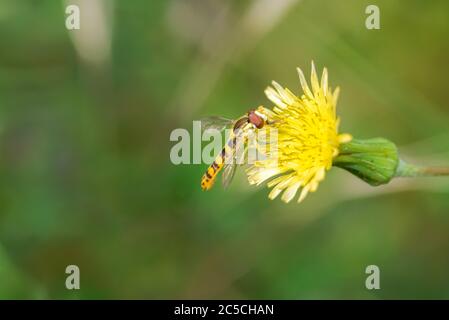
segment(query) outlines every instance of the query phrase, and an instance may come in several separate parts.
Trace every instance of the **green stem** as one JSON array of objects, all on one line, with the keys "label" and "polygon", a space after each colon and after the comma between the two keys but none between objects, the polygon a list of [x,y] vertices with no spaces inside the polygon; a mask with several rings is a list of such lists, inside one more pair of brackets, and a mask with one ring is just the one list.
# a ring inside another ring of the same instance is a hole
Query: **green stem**
[{"label": "green stem", "polygon": [[416,166],[409,164],[402,160],[400,160],[397,170],[395,174],[396,177],[418,177],[445,176],[449,176],[449,167],[426,167]]}]

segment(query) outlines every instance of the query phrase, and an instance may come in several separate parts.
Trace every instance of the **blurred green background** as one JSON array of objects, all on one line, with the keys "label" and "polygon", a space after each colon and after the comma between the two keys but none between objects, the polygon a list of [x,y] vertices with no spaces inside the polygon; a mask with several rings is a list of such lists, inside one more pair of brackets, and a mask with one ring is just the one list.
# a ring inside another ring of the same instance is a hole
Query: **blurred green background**
[{"label": "blurred green background", "polygon": [[[102,298],[273,298],[277,299],[344,298],[371,299],[406,298],[449,298],[449,178],[398,180],[384,187],[372,188],[340,169],[332,169],[318,190],[301,204],[267,200],[268,189],[248,186],[241,171],[228,191],[219,186],[204,194],[198,184],[207,165],[173,165],[170,161],[170,131],[180,127],[191,129],[193,120],[212,114],[233,118],[260,104],[271,107],[262,90],[274,79],[298,93],[300,88],[295,69],[298,65],[308,74],[312,58],[319,69],[328,66],[331,86],[341,86],[338,110],[342,120],[341,129],[360,138],[383,136],[396,142],[405,158],[413,162],[435,165],[449,164],[449,91],[447,87],[449,70],[449,1],[267,0],[213,0],[155,1],[133,0],[27,1],[1,0],[0,5],[0,298],[48,299]],[[81,30],[69,32],[65,27],[65,6],[79,3],[81,12]],[[65,268],[74,263],[81,269],[81,290],[70,291],[65,288]],[[365,289],[365,268],[373,263],[381,269],[380,291]],[[380,7],[381,30],[365,29],[365,8],[371,3]]]}]

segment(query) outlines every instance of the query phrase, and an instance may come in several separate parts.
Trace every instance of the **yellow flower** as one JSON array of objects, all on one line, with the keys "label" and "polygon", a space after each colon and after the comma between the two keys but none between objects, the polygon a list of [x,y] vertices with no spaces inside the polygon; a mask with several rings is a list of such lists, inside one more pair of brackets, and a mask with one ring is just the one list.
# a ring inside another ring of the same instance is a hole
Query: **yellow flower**
[{"label": "yellow flower", "polygon": [[287,203],[294,198],[299,189],[301,190],[298,202],[302,201],[308,193],[316,191],[319,183],[324,179],[326,170],[331,168],[333,160],[338,154],[340,143],[351,141],[351,136],[347,134],[338,134],[339,119],[336,115],[336,107],[339,90],[338,88],[333,91],[328,86],[328,69],[324,68],[320,83],[312,61],[311,80],[311,89],[308,85],[301,69],[297,68],[303,92],[303,96],[299,97],[286,88],[273,81],[273,87],[269,87],[265,90],[265,94],[275,105],[272,111],[261,107],[257,110],[265,115],[268,119],[267,125],[260,129],[261,134],[269,135],[270,130],[277,129],[277,141],[268,141],[262,148],[267,158],[256,162],[247,170],[249,183],[259,185],[265,181],[272,179],[267,184],[272,190],[269,195],[269,199],[274,199],[283,191],[281,199]]}]

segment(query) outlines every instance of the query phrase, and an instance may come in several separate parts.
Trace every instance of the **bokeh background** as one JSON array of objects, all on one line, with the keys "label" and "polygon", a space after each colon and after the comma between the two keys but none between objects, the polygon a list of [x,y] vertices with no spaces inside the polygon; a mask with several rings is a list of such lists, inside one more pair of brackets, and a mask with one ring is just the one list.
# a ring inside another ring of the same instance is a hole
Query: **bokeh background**
[{"label": "bokeh background", "polygon": [[[192,128],[192,120],[213,114],[233,118],[258,105],[271,106],[262,91],[274,79],[298,93],[300,88],[295,69],[298,65],[308,72],[312,58],[319,69],[328,66],[331,86],[341,86],[338,111],[342,119],[341,129],[360,138],[383,136],[396,142],[405,158],[412,162],[435,165],[449,164],[449,95],[447,76],[449,72],[449,2],[442,0],[429,1],[233,0],[183,0],[157,1],[135,0],[26,1],[4,0],[0,1],[0,298],[48,299],[161,298],[389,299],[394,298],[449,298],[449,178],[429,178],[396,181],[384,187],[372,188],[340,169],[331,170],[317,192],[300,205],[267,200],[268,189],[250,187],[240,171],[228,191],[219,186],[204,194],[198,183],[207,165],[173,165],[170,161],[170,132],[175,128]],[[81,30],[69,32],[65,27],[65,6],[78,3],[81,10]],[[81,269],[81,290],[70,291],[65,288],[65,268],[74,263]],[[374,264],[381,268],[381,289],[370,291],[365,288],[365,267]],[[371,3],[380,7],[381,30],[365,29],[365,8]]]}]

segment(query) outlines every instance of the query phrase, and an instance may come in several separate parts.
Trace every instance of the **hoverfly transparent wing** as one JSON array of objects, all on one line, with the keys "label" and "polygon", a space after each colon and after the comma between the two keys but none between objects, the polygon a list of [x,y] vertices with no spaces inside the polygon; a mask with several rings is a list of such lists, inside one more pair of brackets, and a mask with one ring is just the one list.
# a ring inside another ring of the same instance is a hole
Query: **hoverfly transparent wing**
[{"label": "hoverfly transparent wing", "polygon": [[225,162],[223,170],[222,179],[223,188],[227,188],[234,178],[237,166],[243,164],[245,152],[246,152],[246,141],[244,129],[239,130],[237,135],[232,135],[229,140],[231,143],[231,148],[226,148],[230,153],[225,155]]},{"label": "hoverfly transparent wing", "polygon": [[[222,184],[224,188],[227,188],[229,186],[233,179],[236,171],[237,165],[234,158],[233,159],[231,163],[225,163],[224,166],[222,176]],[[235,158],[234,157],[234,153],[236,152],[232,151],[232,157]]]},{"label": "hoverfly transparent wing", "polygon": [[212,117],[207,117],[200,119],[201,123],[201,131],[213,130],[217,130],[221,132],[223,130],[226,128],[231,126],[234,122],[234,120],[228,119],[223,117],[215,116],[210,116]]},{"label": "hoverfly transparent wing", "polygon": [[233,163],[229,163],[224,165],[224,167],[222,177],[222,184],[224,188],[227,188],[229,186],[233,179],[236,171],[237,165],[235,162]]}]

